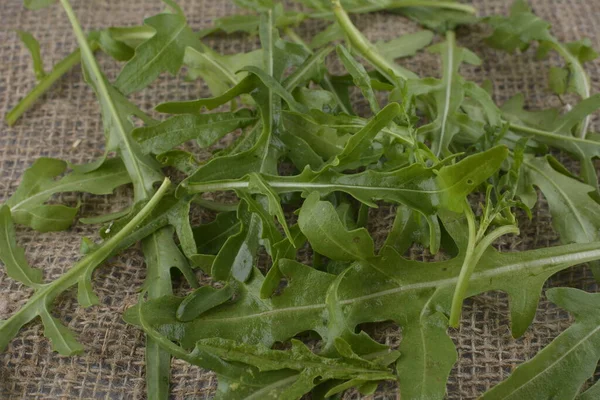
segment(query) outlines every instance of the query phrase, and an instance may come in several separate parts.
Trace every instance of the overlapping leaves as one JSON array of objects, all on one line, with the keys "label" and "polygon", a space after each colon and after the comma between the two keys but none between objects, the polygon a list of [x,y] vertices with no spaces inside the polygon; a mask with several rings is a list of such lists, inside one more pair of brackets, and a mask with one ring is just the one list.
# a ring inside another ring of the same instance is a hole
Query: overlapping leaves
[{"label": "overlapping leaves", "polygon": [[[600,259],[598,186],[593,161],[599,155],[596,135],[589,132],[589,115],[599,108],[598,96],[591,95],[583,64],[596,56],[588,41],[562,44],[549,33],[549,24],[535,16],[523,1],[516,2],[509,17],[487,18],[494,31],[487,43],[504,51],[525,50],[531,41],[540,42],[540,56],[554,49],[566,60],[565,68],[551,70],[551,89],[556,93],[576,92],[582,99],[563,115],[554,110],[528,112],[519,96],[498,109],[488,91],[460,76],[460,64],[481,62],[473,52],[456,44],[455,26],[473,23],[472,7],[452,1],[302,1],[311,11],[290,11],[272,1],[239,0],[235,3],[257,14],[219,18],[213,28],[194,33],[179,6],[168,0],[166,12],[145,19],[145,26],[109,29],[84,35],[68,0],[61,0],[81,48],[68,61],[71,67],[81,57],[86,79],[98,96],[107,140],[105,157],[65,174],[67,163],[41,158],[24,175],[21,186],[0,209],[0,255],[9,276],[34,289],[33,297],[9,319],[0,323],[0,347],[4,348],[24,324],[39,316],[55,349],[65,355],[83,350],[70,332],[49,312],[53,299],[77,283],[79,303],[86,307],[97,303],[90,275],[104,259],[141,240],[148,273],[139,302],[124,317],[147,332],[146,375],[149,398],[168,398],[170,355],[216,372],[219,378],[218,397],[232,399],[266,397],[296,399],[308,393],[326,398],[351,388],[370,395],[381,380],[399,380],[403,399],[441,398],[457,353],[446,331],[457,322],[463,298],[492,289],[509,294],[513,336],[520,336],[532,321],[543,284],[550,275],[570,266]],[[577,322],[544,351],[485,397],[538,396],[538,388],[573,399],[597,362],[595,335],[595,296],[563,289],[549,292],[549,297],[577,315]],[[53,194],[66,192],[111,193],[116,186],[132,182],[135,198],[129,210],[88,220],[106,222],[100,245],[85,240],[85,257],[59,279],[43,285],[40,270],[29,265],[15,235],[15,222],[44,231],[68,228],[78,208],[47,203]],[[386,9],[405,14],[446,37],[428,50],[441,56],[441,79],[423,77],[393,62],[427,47],[435,34],[424,31],[373,44],[354,24],[349,15]],[[517,232],[514,208],[534,208],[538,189],[544,194],[564,246],[513,253],[497,252],[490,244],[500,235]],[[201,79],[208,87],[212,97],[157,105],[157,111],[177,114],[161,122],[151,119],[124,96],[148,87],[164,71],[176,75],[185,64],[188,80]],[[210,48],[202,38],[217,31],[258,33],[262,48],[245,53],[223,55]],[[368,208],[393,203],[397,214],[384,246],[378,249],[367,230]],[[403,328],[399,352],[374,341],[360,324],[389,320]],[[172,296],[171,268],[179,269],[192,286],[197,286],[192,266],[211,276],[213,284],[195,288],[185,299]],[[205,150],[233,131],[241,132],[239,138],[204,162],[178,147],[191,140]],[[126,62],[114,85],[105,77],[92,53],[98,46],[117,60]],[[61,64],[46,76],[35,38],[22,32],[42,87],[60,76]],[[291,26],[310,17],[334,21],[307,45]],[[428,245],[431,252],[445,251],[451,258],[437,262],[410,261],[402,255],[414,243]],[[581,182],[554,158],[543,154],[546,145],[568,152],[582,162]],[[174,192],[153,185],[163,178],[163,166],[172,166],[185,175]],[[192,204],[219,212],[211,223],[191,224]],[[366,119],[349,101],[352,88],[358,88],[373,115]],[[348,74],[336,77],[326,69],[326,61],[333,51]],[[231,191],[238,198],[230,204],[203,197],[208,193]],[[466,199],[473,192],[486,193],[479,213],[474,213]],[[46,89],[38,89],[8,120],[12,122]],[[307,346],[297,339],[308,332],[317,333],[318,346]],[[569,365],[569,383],[563,383],[558,369]],[[27,1],[29,8],[40,8],[50,1]],[[593,399],[597,385],[580,396]],[[229,105],[232,111],[203,112]],[[262,249],[271,260],[264,266]],[[556,354],[568,347],[567,356]]]}]

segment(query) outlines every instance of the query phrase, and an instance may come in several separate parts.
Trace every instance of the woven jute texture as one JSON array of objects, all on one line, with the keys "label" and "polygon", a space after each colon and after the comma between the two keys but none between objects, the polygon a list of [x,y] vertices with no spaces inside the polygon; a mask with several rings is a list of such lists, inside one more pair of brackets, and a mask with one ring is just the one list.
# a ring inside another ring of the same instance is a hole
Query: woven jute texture
[{"label": "woven jute texture", "polygon": [[[100,299],[99,305],[86,309],[78,307],[72,290],[58,299],[54,312],[78,337],[85,347],[85,353],[75,357],[62,357],[53,352],[38,321],[27,325],[0,356],[0,399],[144,399],[144,338],[140,331],[122,322],[121,313],[135,302],[145,276],[143,259],[138,248],[133,248],[108,262],[94,274],[94,288]],[[0,122],[0,202],[14,192],[25,169],[41,156],[57,157],[76,163],[89,161],[103,154],[103,138],[99,109],[92,92],[83,81],[78,67],[61,79],[12,129]],[[472,399],[508,376],[518,364],[530,358],[569,325],[571,317],[542,298],[535,321],[522,338],[514,339],[510,336],[507,297],[501,293],[488,293],[466,301],[461,328],[450,331],[459,351],[459,360],[452,372],[447,391],[448,399]],[[35,12],[25,10],[20,0],[3,0],[0,5],[0,116],[4,114],[33,87],[35,81],[27,52],[17,39],[14,29],[27,30],[39,39],[47,68],[75,49],[75,40],[62,8],[55,6]],[[486,31],[476,27],[459,33],[459,41],[477,52],[484,60],[483,66],[463,68],[462,72],[469,78],[478,82],[492,80],[496,100],[501,103],[516,93],[523,92],[531,109],[561,105],[560,100],[547,93],[547,68],[558,60],[536,61],[533,49],[518,55],[509,55],[484,48],[481,41]],[[18,243],[25,248],[30,264],[43,270],[45,279],[51,280],[63,273],[80,257],[79,244],[82,236],[96,237],[96,227],[75,224],[69,231],[43,234],[17,227]],[[600,42],[600,0],[536,0],[531,2],[536,13],[552,23],[554,35],[567,42],[588,36],[598,49]],[[85,30],[111,26],[140,24],[142,19],[162,10],[163,4],[157,0],[73,0],[75,10]],[[521,236],[503,240],[498,246],[505,251],[516,251],[559,244],[551,225],[551,219],[542,199],[531,221],[523,219]],[[217,381],[213,374],[179,361],[173,361],[172,396],[177,399],[213,398]],[[189,99],[208,94],[203,84],[186,82],[180,77],[163,76],[149,88],[133,96],[133,100],[146,110],[168,99]],[[388,39],[418,29],[417,25],[397,15],[379,13],[352,17],[357,25],[371,40]],[[180,0],[194,30],[208,27],[213,19],[239,11],[226,0]],[[0,319],[6,318],[25,303],[31,292],[11,279],[0,268]],[[131,190],[121,189],[113,196],[81,196],[83,217],[121,209],[130,202]],[[585,267],[576,267],[550,279],[548,286],[566,285],[588,290],[596,290],[591,274]],[[249,50],[257,46],[256,39],[234,36],[210,38],[207,43],[217,50],[227,53]],[[382,242],[393,218],[393,210],[383,207],[370,213],[370,229],[378,243]],[[439,75],[440,63],[435,55],[422,54],[404,63],[422,76]],[[400,343],[400,331],[391,324],[363,327],[381,341],[395,347]],[[480,15],[508,13],[508,0],[475,0]],[[600,91],[600,62],[587,64],[594,92]],[[384,384],[372,398],[389,399],[398,397],[395,384]],[[98,57],[109,78],[115,78],[119,66],[103,55]],[[324,26],[320,23],[309,23],[298,28],[308,38]],[[54,200],[75,203],[78,197],[64,196]],[[200,223],[209,216],[197,214],[193,220]],[[417,248],[411,255],[416,258],[426,257]],[[345,398],[360,398],[359,394],[351,392]],[[596,117],[593,127],[598,131],[599,125]]]}]

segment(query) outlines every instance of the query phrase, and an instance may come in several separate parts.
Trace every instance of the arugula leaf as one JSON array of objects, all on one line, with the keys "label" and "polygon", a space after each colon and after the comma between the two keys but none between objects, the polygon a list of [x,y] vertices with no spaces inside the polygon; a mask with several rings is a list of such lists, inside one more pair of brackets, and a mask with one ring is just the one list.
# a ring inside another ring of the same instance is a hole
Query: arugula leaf
[{"label": "arugula leaf", "polygon": [[354,59],[350,53],[344,46],[338,45],[336,48],[337,53],[347,71],[351,74],[354,83],[361,91],[368,102],[373,113],[377,113],[380,111],[380,107],[375,96],[375,94],[371,85],[371,80],[363,66]]},{"label": "arugula leaf", "polygon": [[263,49],[256,50],[246,53],[239,53],[231,55],[222,55],[211,49],[205,46],[201,46],[201,51],[191,47],[186,47],[184,58],[184,62],[189,68],[188,77],[194,79],[201,77],[207,84],[213,96],[220,96],[232,87],[238,84],[245,75],[239,72],[240,66],[251,66],[262,67],[263,61]]},{"label": "arugula leaf", "polygon": [[46,74],[40,52],[40,47],[39,43],[31,33],[20,30],[17,30],[17,33],[20,39],[25,45],[29,51],[31,55],[33,63],[33,68],[35,76],[38,81],[44,78]]},{"label": "arugula leaf", "polygon": [[582,101],[561,117],[555,110],[549,110],[534,112],[523,111],[523,96],[514,97],[502,106],[502,114],[510,124],[510,130],[520,135],[531,136],[538,142],[552,146],[570,153],[581,162],[581,176],[587,184],[597,187],[597,176],[593,159],[600,156],[600,142],[593,137],[587,138],[580,138],[572,133],[575,127],[600,108],[600,95],[594,95]]},{"label": "arugula leaf", "polygon": [[[550,72],[550,88],[559,95],[567,91],[571,91],[578,94],[584,100],[591,96],[591,84],[583,66],[584,62],[595,59],[598,55],[591,47],[591,42],[587,40],[564,44],[549,33],[550,24],[534,15],[525,0],[516,0],[511,9],[511,14],[509,18],[499,17],[488,18],[488,22],[494,29],[494,33],[486,40],[491,46],[511,52],[518,48],[522,50],[526,49],[533,40],[539,41],[538,58],[544,58],[552,48],[566,61],[566,65],[563,69],[552,68]],[[578,137],[585,138],[588,132],[590,120],[588,116],[578,127]]]},{"label": "arugula leaf", "polygon": [[[447,261],[428,263],[404,259],[388,247],[381,256],[354,263],[339,285],[339,296],[346,325],[351,326],[370,321],[393,320],[408,328],[419,329],[400,349],[404,354],[403,365],[414,365],[418,358],[429,367],[424,369],[414,368],[400,368],[410,374],[400,376],[402,392],[412,398],[420,398],[414,393],[424,393],[433,398],[443,396],[445,380],[455,359],[452,342],[448,339],[442,344],[436,340],[447,327],[438,310],[448,310],[452,294],[462,262],[461,256]],[[254,270],[250,280],[240,286],[236,302],[220,305],[192,321],[183,323],[174,317],[181,298],[165,298],[143,304],[141,310],[149,325],[168,335],[171,340],[178,340],[185,348],[192,347],[198,340],[217,336],[226,339],[270,346],[276,341],[284,341],[300,332],[313,329],[324,338],[329,337],[328,331],[326,296],[336,277],[289,260],[282,260],[278,266],[289,283],[280,295],[269,299],[257,300],[263,278],[258,270]],[[468,296],[489,290],[506,290],[510,297],[513,334],[522,334],[534,316],[540,291],[544,281],[552,274],[571,265],[600,258],[598,242],[590,244],[578,244],[514,253],[499,253],[491,248],[487,249],[480,261],[480,267],[471,275]],[[452,227],[452,220],[448,220],[445,227],[459,237],[464,231]],[[428,338],[434,338],[434,342],[422,341]],[[428,372],[417,376],[417,371]],[[397,304],[406,304],[401,309]],[[446,354],[442,360],[440,354]]]},{"label": "arugula leaf", "polygon": [[[404,204],[425,214],[433,214],[439,206],[459,212],[463,209],[465,196],[483,182],[500,167],[508,152],[507,147],[499,146],[484,152],[470,156],[451,166],[443,166],[438,170],[417,164],[387,172],[381,172],[370,170],[355,174],[344,174],[329,170],[316,172],[306,169],[298,176],[281,176],[263,175],[263,179],[278,193],[318,191],[323,196],[336,191],[346,192],[367,205],[375,208],[375,199]],[[247,177],[236,180],[197,182],[189,178],[180,184],[178,190],[179,194],[231,190],[248,190],[249,182]]]},{"label": "arugula leaf", "polygon": [[[3,350],[23,326],[38,316],[40,316],[45,327],[45,333],[53,343],[53,348],[63,355],[71,355],[81,351],[82,347],[76,344],[72,334],[54,318],[50,314],[49,308],[55,298],[82,279],[91,276],[91,271],[97,267],[127,241],[128,237],[159,203],[169,186],[170,182],[166,180],[152,198],[121,231],[90,252],[73,266],[69,271],[50,283],[42,285],[37,282],[42,278],[27,266],[22,248],[16,247],[9,208],[3,205],[0,211],[1,230],[0,243],[1,258],[6,264],[9,274],[27,284],[34,284],[35,291],[32,297],[15,313],[0,325],[0,350]],[[79,285],[80,289],[88,290],[90,285]],[[88,298],[94,298],[92,293]]]},{"label": "arugula leaf", "polygon": [[510,17],[494,16],[486,18],[486,22],[494,28],[492,35],[486,39],[486,43],[492,47],[510,52],[512,52],[518,49],[522,51],[527,49],[532,40],[549,41],[553,39],[549,31],[550,24],[533,14],[525,0],[515,0],[510,10]]},{"label": "arugula leaf", "polygon": [[427,30],[424,30],[413,33],[404,35],[386,42],[382,41],[377,41],[375,45],[382,56],[390,60],[394,60],[396,59],[415,55],[420,50],[429,45],[433,39],[434,33]]},{"label": "arugula leaf", "polygon": [[442,57],[443,76],[441,82],[428,78],[419,81],[415,80],[409,81],[409,92],[421,95],[427,93],[432,95],[435,103],[435,119],[432,115],[432,122],[419,128],[417,134],[430,135],[432,142],[432,150],[436,156],[447,155],[449,145],[453,137],[461,129],[453,121],[463,101],[465,94],[465,80],[459,75],[458,70],[462,62],[478,65],[481,61],[475,54],[464,48],[457,46],[454,31],[447,31],[445,42],[433,46],[428,49],[432,52],[439,52]]},{"label": "arugula leaf", "polygon": [[196,143],[202,148],[208,147],[228,133],[240,128],[244,128],[257,120],[248,109],[241,109],[234,113],[219,113],[196,115],[186,115],[176,116],[158,124],[146,127],[136,128],[132,133],[133,138],[139,142],[144,153],[162,154],[170,150],[174,147],[192,139],[196,139]]},{"label": "arugula leaf", "polygon": [[41,232],[54,231],[67,229],[72,223],[79,207],[69,207],[62,205],[48,205],[44,204],[53,194],[65,192],[86,192],[94,194],[110,194],[117,187],[130,182],[129,176],[121,160],[117,159],[106,160],[99,168],[87,173],[71,172],[57,181],[53,179],[64,173],[67,168],[67,163],[58,159],[46,158],[38,158],[30,168],[25,171],[21,184],[14,194],[4,203],[10,207],[13,220],[17,223],[29,226]]},{"label": "arugula leaf", "polygon": [[[600,294],[593,294],[570,288],[553,288],[546,291],[546,295],[552,302],[572,313],[575,317],[575,323],[560,335],[533,358],[518,367],[507,379],[484,394],[481,399],[534,398],[549,398],[553,396],[562,399],[572,399],[576,397],[581,387],[588,378],[592,377],[600,356],[600,330],[598,308],[600,301]],[[581,395],[578,399],[586,397]]]},{"label": "arugula leaf", "polygon": [[178,72],[183,63],[185,50],[188,46],[199,47],[199,41],[196,36],[188,26],[184,15],[179,13],[164,13],[146,19],[144,23],[155,30],[155,34],[150,38],[135,48],[135,54],[123,68],[116,80],[115,85],[118,90],[126,95],[144,88],[157,78],[162,72],[167,71],[174,75]]},{"label": "arugula leaf", "polygon": [[535,205],[538,196],[533,189],[534,185],[541,190],[548,203],[552,217],[552,226],[559,233],[562,243],[584,243],[598,240],[600,229],[600,204],[589,195],[594,192],[594,187],[590,186],[570,177],[556,160],[550,156],[525,159],[523,166],[519,194],[522,200],[531,208]]},{"label": "arugula leaf", "polygon": [[36,10],[47,7],[48,6],[54,3],[57,0],[24,0],[24,6],[31,10]]},{"label": "arugula leaf", "polygon": [[25,257],[25,253],[23,249],[17,245],[14,227],[11,216],[11,211],[8,206],[4,205],[0,207],[0,225],[3,229],[0,232],[0,258],[5,265],[8,276],[30,287],[38,287],[42,282],[42,271],[31,267],[28,263]]}]

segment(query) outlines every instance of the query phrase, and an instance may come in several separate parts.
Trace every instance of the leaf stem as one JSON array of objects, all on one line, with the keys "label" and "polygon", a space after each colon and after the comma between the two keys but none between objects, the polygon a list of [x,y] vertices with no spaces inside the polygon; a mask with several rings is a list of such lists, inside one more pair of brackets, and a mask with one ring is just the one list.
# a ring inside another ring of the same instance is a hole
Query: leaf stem
[{"label": "leaf stem", "polygon": [[[348,13],[368,13],[372,12],[411,7],[417,7],[440,8],[465,12],[471,14],[476,14],[476,9],[470,5],[457,3],[448,1],[434,1],[412,0],[398,0],[394,1],[386,2],[382,4],[374,4],[348,8]],[[326,18],[331,16],[333,12],[324,11],[308,14],[309,18]]]},{"label": "leaf stem", "polygon": [[600,142],[598,142],[580,137],[561,135],[552,132],[530,127],[524,125],[516,124],[509,122],[510,127],[508,128],[514,131],[531,134],[537,136],[541,136],[546,137],[551,139],[576,142],[593,146],[600,146]]},{"label": "leaf stem", "polygon": [[346,35],[349,42],[358,53],[368,61],[392,84],[396,84],[398,79],[406,80],[416,78],[417,75],[392,63],[381,55],[373,44],[369,42],[367,38],[355,27],[346,11],[342,7],[339,0],[332,0],[332,10],[338,23]]},{"label": "leaf stem", "polygon": [[[6,123],[10,126],[14,125],[17,120],[45,93],[49,90],[52,85],[76,65],[80,64],[81,58],[81,53],[79,49],[77,49],[55,65],[51,72],[44,76],[34,88],[12,109],[6,114],[5,119]],[[96,51],[99,47],[98,43],[93,42],[89,45],[92,51]]]}]

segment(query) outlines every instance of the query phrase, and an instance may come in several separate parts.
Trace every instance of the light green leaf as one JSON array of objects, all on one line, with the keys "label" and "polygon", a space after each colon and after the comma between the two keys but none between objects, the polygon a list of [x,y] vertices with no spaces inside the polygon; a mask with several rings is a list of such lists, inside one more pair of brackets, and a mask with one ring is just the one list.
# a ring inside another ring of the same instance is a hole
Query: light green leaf
[{"label": "light green leaf", "polygon": [[539,352],[535,357],[521,365],[504,381],[487,392],[482,396],[483,400],[517,398],[543,399],[541,398],[574,399],[587,379],[592,377],[600,356],[600,294],[587,293],[577,289],[569,288],[551,288],[546,293],[547,297],[554,303],[572,313],[575,317],[575,323]]},{"label": "light green leaf", "polygon": [[399,37],[386,42],[380,41],[376,42],[375,45],[380,53],[385,57],[391,60],[415,55],[418,51],[424,48],[430,44],[434,36],[433,32],[427,30],[423,30],[409,34],[405,34]]},{"label": "light green leaf", "polygon": [[77,342],[72,332],[57,319],[50,315],[50,313],[47,309],[43,309],[40,313],[40,316],[44,325],[44,335],[51,341],[53,350],[62,355],[69,356],[81,353],[84,350],[82,345]]},{"label": "light green leaf", "polygon": [[17,30],[17,33],[20,39],[25,45],[29,51],[31,55],[33,63],[33,68],[37,81],[41,80],[46,74],[44,70],[43,60],[42,60],[40,52],[40,47],[39,43],[31,33],[21,30]]},{"label": "light green leaf", "polygon": [[78,208],[67,207],[60,205],[49,205],[43,204],[55,194],[66,192],[85,192],[95,194],[111,194],[115,188],[130,182],[128,172],[120,159],[109,159],[96,169],[86,173],[73,171],[58,180],[54,179],[63,174],[67,168],[67,163],[58,159],[46,158],[39,158],[24,173],[21,184],[13,195],[5,202],[11,209],[13,220],[17,223],[29,226],[43,232],[67,229],[72,223]]},{"label": "light green leaf", "polygon": [[[509,152],[505,146],[497,146],[487,151],[470,156],[453,165],[443,166],[438,170],[417,164],[387,172],[379,172],[371,169],[355,174],[344,174],[331,170],[316,172],[306,169],[300,174],[293,176],[283,176],[263,175],[263,179],[278,193],[302,192],[306,194],[316,191],[324,196],[337,191],[348,193],[365,204],[374,207],[376,199],[403,204],[426,215],[433,215],[439,207],[458,212],[463,210],[465,196],[497,171]],[[207,182],[195,182],[192,177],[182,183],[178,189],[180,193],[198,193],[214,191],[233,190],[240,191],[249,189],[248,176],[237,180],[227,180]]]},{"label": "light green leaf", "polygon": [[201,148],[208,147],[226,134],[236,129],[245,127],[257,120],[248,109],[242,109],[234,113],[222,113],[175,116],[159,124],[135,129],[131,135],[139,142],[144,153],[160,154],[169,151],[174,147],[194,138]]},{"label": "light green leaf", "polygon": [[376,98],[371,84],[371,80],[365,69],[350,53],[343,45],[336,46],[336,51],[345,68],[352,77],[354,83],[361,91],[363,95],[367,100],[373,113],[377,113],[380,111],[380,107]]},{"label": "light green leaf", "polygon": [[579,181],[566,174],[558,168],[563,168],[555,159],[550,156],[525,159],[521,172],[520,193],[522,199],[531,209],[537,201],[537,195],[533,197],[534,193],[530,187],[535,186],[541,190],[548,203],[552,218],[552,225],[559,234],[562,243],[584,243],[600,240],[600,205],[590,195],[595,188]]},{"label": "light green leaf", "polygon": [[135,48],[135,56],[124,66],[115,83],[116,88],[126,95],[142,89],[150,84],[163,72],[167,71],[174,75],[178,72],[183,63],[185,47],[199,47],[199,41],[187,24],[185,17],[179,13],[173,14],[164,13],[148,18],[144,21],[145,25],[149,26],[155,30],[155,34],[150,38]]},{"label": "light green leaf", "polygon": [[552,36],[549,32],[550,24],[536,16],[532,13],[530,8],[524,0],[516,0],[512,5],[509,17],[499,16],[488,17],[486,21],[494,30],[491,36],[486,39],[487,44],[492,47],[510,52],[512,52],[518,49],[522,51],[526,49],[532,40],[552,40]]},{"label": "light green leaf", "polygon": [[321,201],[318,192],[313,192],[306,199],[300,211],[298,223],[302,231],[315,251],[332,259],[342,261],[365,260],[374,256],[374,244],[367,230],[363,228],[352,230],[346,230],[332,204],[326,201]]},{"label": "light green leaf", "polygon": [[231,285],[225,285],[222,289],[217,289],[210,286],[204,286],[197,289],[185,298],[185,299],[180,305],[177,311],[177,318],[182,321],[189,321],[196,318],[205,312],[231,299],[235,293],[235,288]]},{"label": "light green leaf", "polygon": [[6,204],[0,207],[0,260],[4,263],[8,276],[30,287],[38,287],[42,282],[42,272],[41,270],[30,267],[25,257],[25,253],[23,249],[17,245],[15,232],[10,209]]}]

